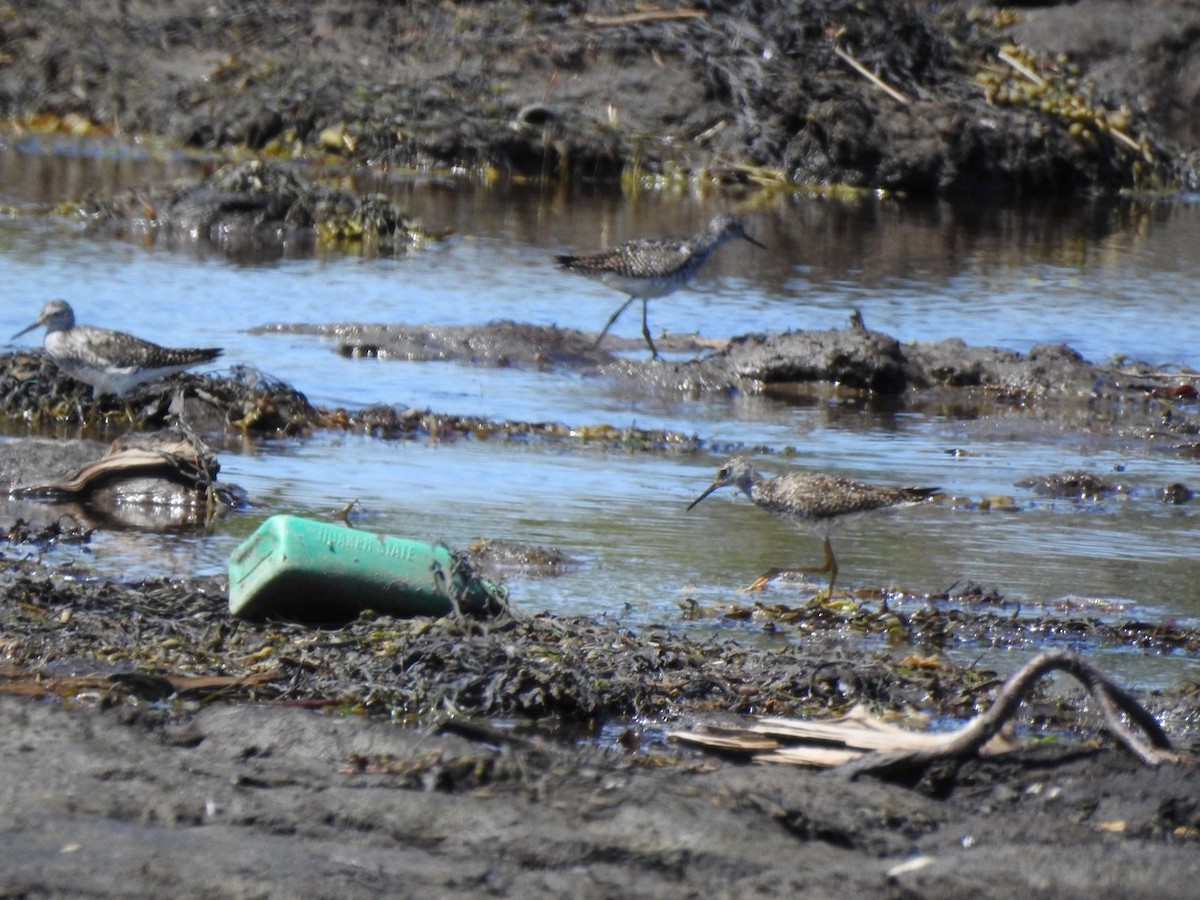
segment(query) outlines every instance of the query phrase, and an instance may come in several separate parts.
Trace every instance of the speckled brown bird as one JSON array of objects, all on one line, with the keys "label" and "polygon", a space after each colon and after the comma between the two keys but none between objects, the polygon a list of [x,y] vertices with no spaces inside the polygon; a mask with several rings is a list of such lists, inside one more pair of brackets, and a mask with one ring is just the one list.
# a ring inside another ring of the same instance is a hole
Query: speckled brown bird
[{"label": "speckled brown bird", "polygon": [[764,245],[746,233],[740,219],[731,215],[717,215],[703,229],[688,238],[650,238],[638,239],[589,255],[556,255],[556,261],[563,270],[591,278],[625,293],[630,297],[610,317],[593,346],[597,348],[611,326],[635,299],[642,299],[642,333],[655,358],[659,357],[647,324],[647,299],[669,294],[689,283],[713,252],[728,240],[738,237],[765,249]]},{"label": "speckled brown bird", "polygon": [[828,592],[831,597],[838,568],[829,537],[830,530],[837,521],[850,515],[924,501],[941,492],[937,487],[901,487],[879,486],[821,473],[794,471],[770,479],[764,478],[746,458],[732,457],[721,466],[712,484],[688,506],[689,511],[716,490],[729,485],[740,489],[759,507],[798,527],[815,529],[822,534],[825,561],[821,567],[791,568],[771,568],[746,589],[757,590],[778,575],[786,572],[829,573]]},{"label": "speckled brown bird", "polygon": [[44,305],[37,320],[13,336],[13,340],[38,327],[45,326],[44,347],[55,364],[70,376],[91,385],[96,396],[106,393],[121,397],[138,385],[214,360],[223,352],[220,348],[172,348],[164,347],[123,332],[77,325],[72,307],[64,300],[51,300]]}]

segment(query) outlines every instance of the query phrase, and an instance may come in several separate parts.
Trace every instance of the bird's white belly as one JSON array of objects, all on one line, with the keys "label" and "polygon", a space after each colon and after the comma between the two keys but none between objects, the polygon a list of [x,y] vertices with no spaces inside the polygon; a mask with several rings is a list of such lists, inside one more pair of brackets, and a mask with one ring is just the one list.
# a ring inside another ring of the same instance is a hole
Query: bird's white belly
[{"label": "bird's white belly", "polygon": [[614,272],[607,272],[597,277],[603,283],[630,296],[647,299],[664,296],[671,293],[681,285],[677,279],[667,279],[625,276]]}]

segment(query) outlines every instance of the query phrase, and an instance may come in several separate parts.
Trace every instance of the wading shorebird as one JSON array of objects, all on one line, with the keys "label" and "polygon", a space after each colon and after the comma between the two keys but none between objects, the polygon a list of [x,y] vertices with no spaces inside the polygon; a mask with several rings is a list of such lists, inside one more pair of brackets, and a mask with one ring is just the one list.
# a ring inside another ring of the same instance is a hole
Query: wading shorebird
[{"label": "wading shorebird", "polygon": [[45,326],[44,347],[53,362],[68,375],[92,386],[94,397],[111,393],[120,399],[137,386],[215,359],[223,352],[221,348],[172,348],[164,347],[123,332],[75,324],[74,311],[65,300],[51,300],[44,305],[36,321],[12,337],[12,341],[38,327]]},{"label": "wading shorebird", "polygon": [[714,251],[731,238],[741,238],[763,249],[764,245],[746,233],[740,220],[732,215],[717,215],[703,229],[688,238],[640,238],[591,255],[557,255],[556,261],[563,270],[591,278],[627,294],[629,299],[611,315],[591,349],[596,349],[616,320],[635,299],[642,299],[642,332],[655,360],[658,355],[647,324],[647,299],[669,294],[688,284]]},{"label": "wading shorebird", "polygon": [[781,518],[794,526],[816,530],[823,536],[824,564],[819,567],[793,568],[771,568],[746,589],[751,591],[760,589],[773,578],[784,572],[829,573],[828,591],[831,598],[838,567],[829,536],[833,525],[842,518],[859,513],[921,502],[938,494],[941,489],[933,487],[901,487],[879,486],[825,474],[793,471],[767,480],[743,457],[732,457],[721,466],[712,484],[687,507],[689,511],[716,490],[730,485],[744,492],[756,506]]}]

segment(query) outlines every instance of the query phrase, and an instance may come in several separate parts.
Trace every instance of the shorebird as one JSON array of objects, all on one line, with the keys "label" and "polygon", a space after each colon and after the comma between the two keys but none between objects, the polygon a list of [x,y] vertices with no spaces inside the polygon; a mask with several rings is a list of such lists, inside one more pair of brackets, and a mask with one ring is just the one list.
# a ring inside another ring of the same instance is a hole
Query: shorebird
[{"label": "shorebird", "polygon": [[879,486],[821,473],[794,471],[767,480],[745,457],[732,457],[721,466],[712,484],[688,506],[689,511],[715,491],[728,485],[743,491],[758,506],[795,526],[816,528],[823,536],[824,564],[819,567],[770,569],[748,587],[749,591],[758,590],[778,575],[786,572],[829,573],[828,591],[831,598],[838,567],[829,539],[832,526],[840,519],[849,515],[924,501],[940,492],[940,488]]},{"label": "shorebird", "polygon": [[45,326],[44,347],[53,362],[68,375],[92,386],[94,397],[111,393],[120,399],[138,385],[214,360],[223,352],[220,348],[166,348],[123,332],[75,324],[74,311],[65,300],[51,300],[44,305],[36,321],[12,337],[12,341],[38,327]]},{"label": "shorebird", "polygon": [[555,257],[559,267],[566,271],[592,278],[627,294],[629,299],[616,310],[608,320],[592,348],[596,349],[609,329],[634,300],[642,299],[642,332],[655,360],[659,356],[647,325],[647,299],[669,294],[689,283],[711,254],[729,239],[741,238],[763,249],[764,245],[746,233],[740,220],[732,215],[718,215],[696,234],[686,238],[640,238],[591,255],[559,255]]}]

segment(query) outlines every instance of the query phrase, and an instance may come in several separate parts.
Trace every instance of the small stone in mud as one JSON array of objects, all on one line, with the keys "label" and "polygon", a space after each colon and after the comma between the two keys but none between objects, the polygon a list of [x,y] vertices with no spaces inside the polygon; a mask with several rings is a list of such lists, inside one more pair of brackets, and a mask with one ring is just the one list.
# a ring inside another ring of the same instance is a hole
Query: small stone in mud
[{"label": "small stone in mud", "polygon": [[1167,485],[1160,489],[1159,496],[1162,502],[1176,505],[1185,503],[1193,499],[1194,493],[1191,489],[1184,484],[1176,482]]},{"label": "small stone in mud", "polygon": [[947,598],[955,601],[967,603],[1000,605],[1005,603],[1005,599],[1002,593],[995,587],[988,587],[969,580],[963,584],[954,586],[947,592]]},{"label": "small stone in mud", "polygon": [[1030,488],[1038,495],[1043,496],[1090,500],[1095,500],[1112,493],[1129,494],[1128,486],[1113,482],[1098,475],[1084,471],[1075,470],[1018,480],[1015,486]]}]

